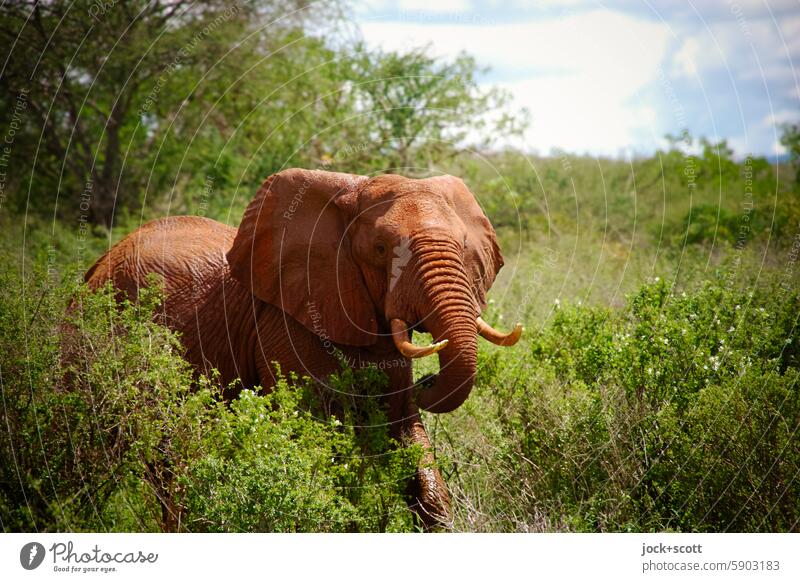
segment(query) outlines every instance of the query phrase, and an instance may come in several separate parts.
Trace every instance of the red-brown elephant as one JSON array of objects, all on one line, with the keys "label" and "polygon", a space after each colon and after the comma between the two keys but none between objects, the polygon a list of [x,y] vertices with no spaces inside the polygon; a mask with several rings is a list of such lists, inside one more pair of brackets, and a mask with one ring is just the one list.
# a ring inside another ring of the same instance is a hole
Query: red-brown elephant
[{"label": "red-brown elephant", "polygon": [[[108,251],[85,275],[90,287],[97,288],[111,278],[115,286],[134,298],[150,272],[164,276],[166,323],[181,334],[187,359],[203,372],[215,367],[226,384],[239,377],[244,386],[272,387],[275,361],[284,373],[291,371],[322,381],[340,367],[336,351],[355,364],[376,363],[389,377],[387,397],[392,434],[405,443],[420,443],[427,452],[413,482],[411,506],[427,525],[447,523],[450,513],[449,495],[440,473],[431,467],[430,445],[417,408],[435,412],[451,412],[467,399],[475,379],[478,334],[500,345],[513,345],[521,334],[521,325],[505,336],[492,329],[480,318],[488,290],[503,262],[493,228],[463,181],[448,175],[416,180],[395,175],[365,176],[289,168],[266,179],[247,209],[238,230],[204,217],[179,216],[157,220],[140,227]],[[410,359],[439,352],[440,373],[414,389]],[[408,341],[411,330],[430,331],[436,343],[420,348]]]}]

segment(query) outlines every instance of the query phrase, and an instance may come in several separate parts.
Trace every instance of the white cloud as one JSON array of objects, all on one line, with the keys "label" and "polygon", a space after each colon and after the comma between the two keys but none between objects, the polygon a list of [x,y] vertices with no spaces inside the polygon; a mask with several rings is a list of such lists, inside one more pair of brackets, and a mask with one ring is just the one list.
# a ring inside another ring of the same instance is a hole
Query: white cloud
[{"label": "white cloud", "polygon": [[[382,5],[382,15],[374,11],[360,23],[365,40],[371,45],[399,51],[430,44],[432,55],[451,59],[463,50],[493,70],[482,82],[509,89],[516,105],[529,108],[533,124],[522,145],[545,153],[554,148],[612,155],[626,149],[649,151],[662,145],[661,136],[688,127],[692,133],[720,140],[728,136],[737,154],[774,152],[775,124],[800,118],[800,13],[792,9],[797,0],[735,0],[728,2],[697,0],[682,7],[666,0],[653,0],[646,8],[632,0],[569,0],[568,4],[547,0],[530,7],[522,0],[446,0],[442,2],[418,0],[367,0],[372,7]],[[509,18],[514,13],[526,15],[515,22]]]},{"label": "white cloud", "polygon": [[710,23],[691,31],[687,30],[682,31],[683,40],[680,48],[673,56],[673,63],[678,71],[690,76],[714,70],[729,70],[735,80],[765,79],[770,80],[793,80],[797,74],[793,67],[800,65],[800,17],[785,17],[775,21],[770,17],[761,19],[725,20]]},{"label": "white cloud", "polygon": [[637,103],[638,92],[656,79],[668,45],[669,29],[666,25],[638,19],[617,12],[593,11],[515,24],[476,25],[455,23],[427,24],[400,22],[365,22],[361,24],[365,39],[369,44],[389,50],[406,50],[411,47],[430,44],[433,55],[451,58],[463,50],[474,55],[480,64],[489,65],[508,81],[497,84],[511,91],[516,105],[527,107],[534,115],[526,144],[543,152],[555,148],[617,155],[620,149],[641,147],[636,136],[649,131],[658,116],[649,104]]},{"label": "white cloud", "polygon": [[800,110],[793,110],[786,109],[771,113],[762,120],[762,125],[765,127],[770,128],[791,122],[796,122],[800,116]]},{"label": "white cloud", "polygon": [[397,0],[397,8],[402,11],[408,11],[431,12],[437,13],[446,12],[456,12],[470,10],[470,3],[466,0]]},{"label": "white cloud", "polygon": [[472,9],[470,0],[362,0],[354,5],[355,11],[360,14],[368,14],[372,16],[388,16],[399,13],[414,13],[420,16],[427,14],[435,15],[440,14],[466,12]]},{"label": "white cloud", "polygon": [[736,152],[742,154],[751,152],[752,149],[750,145],[749,140],[744,136],[740,135],[727,138],[727,142],[728,146]]},{"label": "white cloud", "polygon": [[555,148],[573,152],[587,152],[595,154],[616,155],[622,150],[649,148],[656,143],[656,136],[650,135],[643,144],[637,135],[642,132],[649,134],[660,134],[652,129],[656,116],[654,109],[646,105],[627,105],[622,94],[587,85],[587,81],[579,76],[562,80],[555,84],[547,79],[526,80],[505,86],[514,94],[516,102],[527,106],[532,112],[532,125],[522,146],[545,154]]},{"label": "white cloud", "polygon": [[674,68],[677,74],[689,77],[693,77],[697,75],[698,71],[698,60],[700,56],[700,44],[696,38],[691,37],[686,39],[678,51],[674,54],[673,61],[675,66]]},{"label": "white cloud", "polygon": [[672,57],[670,69],[677,78],[682,77],[708,97],[708,105],[704,113],[717,132],[737,135],[728,141],[739,156],[745,153],[768,154],[779,153],[784,148],[775,142],[780,124],[800,118],[800,89],[796,67],[800,66],[800,17],[793,14],[776,17],[762,11],[755,18],[747,11],[756,12],[757,6],[749,3],[734,15],[740,17],[710,22],[705,26],[681,30],[682,43]]}]

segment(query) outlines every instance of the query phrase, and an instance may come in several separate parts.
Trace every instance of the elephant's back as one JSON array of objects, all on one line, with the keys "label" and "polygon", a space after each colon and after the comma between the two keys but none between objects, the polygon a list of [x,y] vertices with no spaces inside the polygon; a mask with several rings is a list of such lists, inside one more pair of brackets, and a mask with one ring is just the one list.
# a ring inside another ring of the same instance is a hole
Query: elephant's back
[{"label": "elephant's back", "polygon": [[189,292],[193,294],[201,293],[219,279],[221,269],[227,269],[226,255],[238,230],[213,220],[196,216],[174,216],[150,221],[129,234],[105,253],[85,274],[85,279],[91,289],[99,288],[111,279],[115,287],[134,299],[149,274],[156,273],[163,279],[167,296],[174,296]]}]

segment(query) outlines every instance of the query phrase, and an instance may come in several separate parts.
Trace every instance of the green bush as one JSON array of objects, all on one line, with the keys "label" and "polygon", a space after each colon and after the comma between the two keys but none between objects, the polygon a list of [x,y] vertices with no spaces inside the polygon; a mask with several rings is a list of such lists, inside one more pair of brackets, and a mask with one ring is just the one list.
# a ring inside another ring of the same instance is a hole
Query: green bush
[{"label": "green bush", "polygon": [[[8,431],[3,433],[2,450],[3,462],[0,494],[4,527],[15,530],[154,529],[155,503],[136,504],[125,495],[132,477],[159,460],[164,447],[170,446],[169,436],[189,437],[182,433],[192,427],[198,396],[190,395],[191,372],[180,356],[176,336],[152,321],[152,312],[158,304],[158,292],[145,290],[139,303],[117,309],[111,289],[93,295],[68,281],[57,286],[41,272],[23,281],[10,271],[3,272],[0,296],[0,369],[3,377],[4,417]],[[106,519],[105,510],[112,504],[127,508]],[[76,300],[65,319],[66,298],[75,294]]]},{"label": "green bush", "polygon": [[[417,448],[390,450],[392,445],[387,436],[385,415],[374,399],[365,399],[367,411],[342,408],[345,424],[335,415],[323,414],[318,418],[312,410],[319,410],[318,401],[310,383],[293,384],[282,378],[270,394],[260,397],[245,389],[229,408],[220,407],[211,428],[202,440],[203,453],[190,464],[181,479],[187,514],[185,528],[196,531],[404,531],[413,527],[403,496],[406,482],[414,472],[420,452]],[[372,369],[362,375],[347,371],[331,380],[334,391],[348,393],[361,383],[378,390],[386,381]],[[355,426],[364,420],[368,429],[356,430]]]},{"label": "green bush", "polygon": [[[753,203],[745,245],[737,245],[743,214],[745,167],[708,149],[694,160],[697,189],[689,192],[686,156],[676,150],[630,162],[575,157],[537,158],[506,151],[486,157],[489,163],[458,155],[448,171],[465,177],[498,230],[507,265],[499,274],[485,318],[500,328],[519,318],[529,328],[520,345],[509,350],[481,343],[476,389],[464,405],[452,414],[427,416],[425,421],[453,498],[457,529],[476,531],[726,531],[795,531],[799,528],[798,369],[796,240],[799,209],[797,184],[762,159],[752,159]],[[393,447],[378,398],[385,380],[376,370],[344,371],[328,390],[288,377],[268,397],[245,391],[232,403],[222,403],[215,383],[195,376],[182,359],[177,337],[151,319],[159,303],[158,293],[144,294],[139,305],[116,305],[109,290],[89,296],[69,273],[59,282],[61,265],[98,256],[110,241],[101,231],[75,235],[74,226],[6,215],[0,218],[0,258],[11,266],[20,256],[46,266],[22,279],[7,266],[0,273],[0,387],[2,394],[0,441],[0,527],[14,531],[96,530],[155,531],[167,521],[157,496],[165,498],[178,528],[193,531],[406,531],[414,527],[402,495],[420,451]],[[189,210],[215,215],[221,199],[183,201]],[[415,374],[436,373],[435,357],[415,364]],[[83,307],[65,323],[64,312],[71,296]],[[226,177],[210,170],[215,187],[224,187]],[[676,283],[673,289],[662,279],[641,283],[656,273]],[[136,225],[114,230],[114,240]],[[781,286],[766,282],[782,276]]]},{"label": "green bush", "polygon": [[[386,379],[376,370],[350,371],[332,379],[333,393],[352,394],[359,407],[343,398],[333,399],[337,417],[321,408],[320,389],[305,381],[282,378],[273,392],[262,397],[246,389],[230,405],[222,401],[218,384],[195,375],[182,357],[177,336],[154,320],[162,297],[156,285],[141,291],[138,303],[117,303],[111,287],[92,294],[69,278],[57,285],[41,271],[23,280],[11,270],[0,273],[0,376],[3,400],[3,429],[0,438],[0,522],[6,531],[156,531],[171,521],[171,527],[192,531],[403,531],[415,528],[404,498],[406,481],[414,473],[420,450],[396,448],[388,436],[386,418],[377,398]],[[66,318],[64,314],[69,297],[76,297]]]},{"label": "green bush", "polygon": [[457,524],[466,529],[502,530],[655,531],[794,531],[800,522],[800,439],[800,402],[797,315],[800,311],[800,294],[774,285],[761,285],[754,292],[738,291],[724,277],[676,295],[662,279],[646,284],[628,299],[626,308],[618,311],[576,305],[558,308],[550,324],[531,339],[524,359],[501,349],[481,353],[477,392],[465,408],[445,420],[434,435],[452,461],[448,472],[456,496]]}]

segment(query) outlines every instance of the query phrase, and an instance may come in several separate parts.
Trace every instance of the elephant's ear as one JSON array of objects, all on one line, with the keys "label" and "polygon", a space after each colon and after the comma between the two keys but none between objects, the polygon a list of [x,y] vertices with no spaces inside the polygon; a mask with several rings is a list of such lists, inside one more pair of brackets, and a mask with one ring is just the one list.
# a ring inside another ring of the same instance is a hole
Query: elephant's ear
[{"label": "elephant's ear", "polygon": [[264,182],[245,212],[235,239],[227,257],[233,276],[257,297],[281,309],[320,337],[337,343],[362,346],[375,343],[377,329],[376,312],[360,271],[352,256],[346,233],[347,224],[344,215],[333,201],[339,196],[354,192],[368,178],[353,175],[315,170],[289,169],[273,175]]},{"label": "elephant's ear", "polygon": [[441,192],[447,197],[466,227],[467,237],[464,260],[467,275],[470,279],[479,312],[483,311],[487,304],[487,293],[494,282],[497,274],[504,264],[503,256],[499,247],[494,229],[472,193],[461,179],[448,175],[444,175],[428,179]]}]

